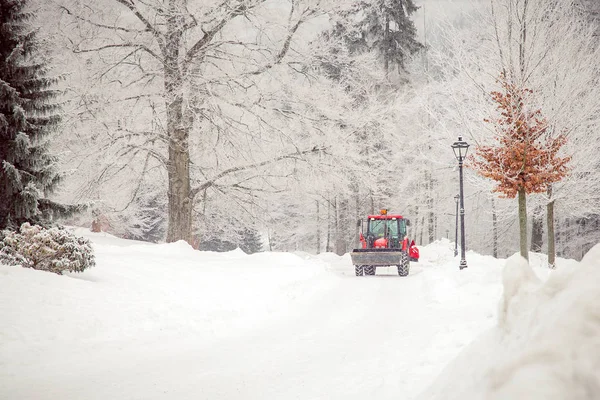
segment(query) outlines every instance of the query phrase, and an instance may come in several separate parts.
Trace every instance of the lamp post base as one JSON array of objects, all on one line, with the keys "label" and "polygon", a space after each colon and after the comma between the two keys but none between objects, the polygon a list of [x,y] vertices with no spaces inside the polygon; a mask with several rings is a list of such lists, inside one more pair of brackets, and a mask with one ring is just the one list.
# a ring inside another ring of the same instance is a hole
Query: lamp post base
[{"label": "lamp post base", "polygon": [[467,263],[465,259],[462,259],[459,266],[460,270],[467,268]]}]

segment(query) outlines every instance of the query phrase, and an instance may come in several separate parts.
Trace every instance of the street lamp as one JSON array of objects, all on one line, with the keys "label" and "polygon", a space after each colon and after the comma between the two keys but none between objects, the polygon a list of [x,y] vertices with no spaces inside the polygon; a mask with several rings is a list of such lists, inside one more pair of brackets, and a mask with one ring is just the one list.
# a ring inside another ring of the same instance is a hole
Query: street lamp
[{"label": "street lamp", "polygon": [[455,219],[455,243],[454,256],[456,257],[458,254],[458,226],[459,204],[459,200],[460,196],[458,194],[454,196],[454,197],[456,205]]},{"label": "street lamp", "polygon": [[459,194],[460,198],[460,209],[461,231],[461,252],[460,269],[468,268],[465,257],[465,241],[464,218],[464,203],[463,180],[463,163],[466,158],[469,146],[469,144],[462,140],[462,136],[458,136],[458,141],[454,142],[451,146],[457,159],[459,163],[459,180],[460,190]]}]

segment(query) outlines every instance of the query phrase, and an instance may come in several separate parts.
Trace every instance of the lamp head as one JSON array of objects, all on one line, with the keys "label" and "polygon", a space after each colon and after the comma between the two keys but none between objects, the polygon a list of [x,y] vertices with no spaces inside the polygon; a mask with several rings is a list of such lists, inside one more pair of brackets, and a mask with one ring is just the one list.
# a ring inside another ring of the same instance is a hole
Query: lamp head
[{"label": "lamp head", "polygon": [[454,142],[451,146],[455,155],[455,156],[460,163],[462,161],[466,158],[469,146],[470,146],[467,142],[463,141],[463,140],[462,136],[458,136],[458,141]]}]

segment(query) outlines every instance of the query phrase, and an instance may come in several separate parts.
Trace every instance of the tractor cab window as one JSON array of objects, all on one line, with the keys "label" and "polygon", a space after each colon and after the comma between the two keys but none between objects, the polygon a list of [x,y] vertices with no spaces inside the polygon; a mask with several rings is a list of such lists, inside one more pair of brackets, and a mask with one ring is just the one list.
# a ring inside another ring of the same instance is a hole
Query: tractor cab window
[{"label": "tractor cab window", "polygon": [[387,221],[388,225],[388,236],[391,237],[397,237],[398,235],[398,221],[396,220],[389,220]]},{"label": "tractor cab window", "polygon": [[370,220],[369,223],[369,227],[368,232],[376,238],[384,237],[386,228],[386,221],[384,220]]},{"label": "tractor cab window", "polygon": [[[376,238],[387,237],[398,237],[398,220],[374,220],[369,220],[369,227],[368,232]],[[404,227],[404,232],[406,230]]]},{"label": "tractor cab window", "polygon": [[399,222],[400,231],[400,235],[399,238],[402,239],[407,235],[407,231],[406,220],[402,219]]}]

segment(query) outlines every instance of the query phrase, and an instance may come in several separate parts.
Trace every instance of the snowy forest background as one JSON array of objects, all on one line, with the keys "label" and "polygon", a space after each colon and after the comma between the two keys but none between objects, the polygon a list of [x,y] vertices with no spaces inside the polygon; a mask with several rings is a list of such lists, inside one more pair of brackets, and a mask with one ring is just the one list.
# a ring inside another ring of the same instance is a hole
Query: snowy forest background
[{"label": "snowy forest background", "polygon": [[[189,168],[192,244],[208,249],[225,249],[232,243],[255,248],[259,235],[266,239],[264,249],[345,252],[356,242],[356,220],[383,207],[411,219],[410,236],[423,245],[445,236],[454,239],[458,169],[451,145],[460,135],[473,146],[492,142],[493,130],[483,121],[495,113],[489,92],[498,89],[497,78],[514,44],[500,40],[510,29],[511,7],[529,0],[429,0],[405,1],[246,0],[213,1],[107,0],[32,0],[35,23],[47,48],[53,75],[61,75],[62,122],[50,145],[60,159],[59,169],[67,175],[53,199],[62,203],[90,203],[88,211],[66,222],[84,226],[94,225],[121,237],[158,242],[182,236],[168,230],[169,210],[168,191],[182,189],[168,177],[169,149],[189,143]],[[529,86],[537,95],[538,105],[556,131],[568,134],[564,152],[572,156],[569,177],[553,186],[558,256],[580,259],[600,238],[600,147],[599,44],[600,6],[596,0],[552,1],[530,0],[528,15],[530,39],[523,51],[531,69]],[[515,253],[520,241],[516,199],[501,199],[492,189],[494,184],[467,168],[465,174],[466,248],[502,257]],[[532,250],[545,251],[545,212],[548,196],[541,194],[527,197]],[[179,122],[189,130],[189,141],[172,141],[166,119],[173,101],[183,104]],[[171,75],[161,54],[181,48],[185,53],[173,55],[184,74],[179,81]],[[159,41],[153,29],[168,30],[171,23],[177,33]],[[170,92],[164,81],[171,79],[179,92]],[[178,40],[179,46],[169,47],[170,40]]]}]

